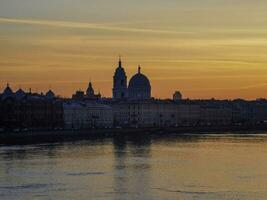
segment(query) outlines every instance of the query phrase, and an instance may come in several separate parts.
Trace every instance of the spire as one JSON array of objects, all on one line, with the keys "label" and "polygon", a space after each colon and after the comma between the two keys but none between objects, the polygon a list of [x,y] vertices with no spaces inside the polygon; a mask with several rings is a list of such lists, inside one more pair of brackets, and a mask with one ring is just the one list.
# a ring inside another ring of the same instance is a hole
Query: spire
[{"label": "spire", "polygon": [[138,74],[142,73],[141,72],[141,66],[139,64],[138,69]]},{"label": "spire", "polygon": [[118,65],[121,69],[122,65],[121,56],[119,54],[119,65]]},{"label": "spire", "polygon": [[94,90],[92,84],[92,83],[90,80],[86,93],[88,96],[93,95],[94,95]]}]

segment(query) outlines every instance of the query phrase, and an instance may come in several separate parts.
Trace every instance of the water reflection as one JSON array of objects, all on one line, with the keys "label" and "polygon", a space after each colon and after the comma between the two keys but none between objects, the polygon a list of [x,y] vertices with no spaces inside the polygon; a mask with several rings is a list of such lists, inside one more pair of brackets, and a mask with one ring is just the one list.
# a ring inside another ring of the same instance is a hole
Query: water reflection
[{"label": "water reflection", "polygon": [[267,136],[263,134],[251,135],[214,135],[170,135],[163,137],[155,137],[147,136],[103,138],[73,142],[10,146],[0,146],[0,190],[1,200],[12,199],[80,199],[117,199],[201,199],[265,199],[267,192],[266,186],[267,182]]},{"label": "water reflection", "polygon": [[116,137],[113,139],[114,153],[114,187],[115,199],[151,199],[151,196],[148,188],[150,180],[150,162],[148,162],[151,156],[150,152],[151,140],[151,136],[141,138],[137,137],[128,138],[124,137]]}]

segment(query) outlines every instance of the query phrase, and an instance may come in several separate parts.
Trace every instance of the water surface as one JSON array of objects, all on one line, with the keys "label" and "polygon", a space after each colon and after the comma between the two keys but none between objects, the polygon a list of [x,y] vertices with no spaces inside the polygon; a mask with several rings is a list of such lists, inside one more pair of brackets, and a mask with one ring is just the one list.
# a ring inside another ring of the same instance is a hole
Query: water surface
[{"label": "water surface", "polygon": [[54,199],[62,200],[69,199],[85,200],[90,199],[117,200],[134,199],[153,199],[157,200],[178,199],[188,200],[195,199],[205,200],[236,199],[249,200],[266,199],[267,193],[267,135],[262,134],[252,135],[233,135],[229,134],[219,135],[204,135],[172,136],[156,138],[149,137],[102,139],[95,140],[59,143],[6,146],[0,146],[0,200],[21,199],[22,200],[35,199],[39,200]]}]

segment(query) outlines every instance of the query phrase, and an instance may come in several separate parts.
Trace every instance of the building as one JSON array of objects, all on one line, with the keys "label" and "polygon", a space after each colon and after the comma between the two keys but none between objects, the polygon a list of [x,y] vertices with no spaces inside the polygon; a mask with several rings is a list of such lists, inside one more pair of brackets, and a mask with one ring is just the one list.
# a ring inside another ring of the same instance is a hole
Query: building
[{"label": "building", "polygon": [[182,95],[179,91],[175,91],[175,93],[173,95],[173,100],[176,101],[182,100]]},{"label": "building", "polygon": [[53,92],[50,89],[45,95],[41,94],[28,92],[24,92],[21,88],[14,93],[8,84],[1,96],[0,101],[0,127],[3,129],[25,129],[56,128],[63,128],[63,113],[62,100],[55,97]]},{"label": "building", "polygon": [[101,98],[101,95],[99,91],[98,94],[95,94],[92,84],[92,83],[90,80],[88,87],[86,91],[86,97],[84,98],[91,100],[96,100]]},{"label": "building", "polygon": [[168,99],[163,100],[151,98],[151,85],[148,77],[141,73],[141,66],[138,67],[138,72],[132,76],[127,86],[127,76],[122,64],[121,58],[117,66],[113,78],[113,98],[102,98],[100,93],[96,94],[91,81],[89,83],[86,92],[79,90],[72,96],[72,99],[58,99],[51,89],[44,94],[40,94],[23,91],[20,87],[15,93],[8,84],[0,96],[0,129],[36,129],[65,127],[67,129],[84,129],[99,128],[122,127],[132,128],[147,127],[193,127],[246,126],[267,125],[267,100],[263,99],[259,99],[254,101],[247,101],[240,99],[232,100],[195,100],[183,99],[182,95],[179,91],[175,91],[172,100]]},{"label": "building", "polygon": [[63,106],[64,114],[64,127],[67,129],[80,129],[101,128],[111,128],[113,125],[113,115],[112,108],[109,106],[94,102],[79,102],[71,101],[69,102],[65,102]]},{"label": "building", "polygon": [[118,67],[116,69],[113,78],[113,91],[112,89],[113,94],[113,98],[118,100],[119,99],[126,99],[128,97],[127,82],[127,77],[124,68],[122,66],[122,62],[120,58],[119,60]]},{"label": "building", "polygon": [[101,96],[100,92],[97,94],[96,95],[92,85],[92,84],[91,80],[88,85],[88,87],[86,91],[86,95],[82,90],[77,90],[75,94],[72,95],[72,99],[76,100],[77,101],[94,100],[98,100],[102,97]]},{"label": "building", "polygon": [[146,100],[151,98],[151,87],[149,79],[143,74],[141,72],[141,68],[139,65],[138,69],[138,73],[136,74],[130,79],[128,89],[129,99],[134,100]]},{"label": "building", "polygon": [[86,98],[85,97],[84,91],[80,90],[77,90],[75,94],[72,95],[72,99],[78,101],[82,101]]},{"label": "building", "polygon": [[224,102],[219,103],[207,100],[205,101],[181,100],[180,101],[166,100],[157,100],[152,99],[148,100],[136,100],[122,101],[118,103],[113,103],[112,105],[114,116],[114,126],[131,127],[189,127],[212,126],[228,126],[232,124],[232,110],[230,106],[226,106]]},{"label": "building", "polygon": [[252,110],[252,118],[253,124],[257,125],[260,124],[267,124],[267,100],[263,99],[261,99],[251,102],[252,106],[250,107],[252,107],[251,112]]},{"label": "building", "polygon": [[200,118],[200,106],[192,105],[187,105],[179,104],[173,101],[169,100],[155,100],[151,99],[149,100],[132,100],[120,102],[112,105],[114,116],[114,120],[115,126],[130,127],[170,127],[183,126],[196,125]]},{"label": "building", "polygon": [[116,100],[128,100],[126,99],[135,100],[146,100],[151,98],[151,87],[149,79],[143,74],[141,72],[141,68],[139,65],[138,69],[138,73],[136,74],[131,78],[127,88],[127,77],[124,69],[122,65],[121,59],[119,59],[119,64],[115,71],[113,78],[113,99]]}]

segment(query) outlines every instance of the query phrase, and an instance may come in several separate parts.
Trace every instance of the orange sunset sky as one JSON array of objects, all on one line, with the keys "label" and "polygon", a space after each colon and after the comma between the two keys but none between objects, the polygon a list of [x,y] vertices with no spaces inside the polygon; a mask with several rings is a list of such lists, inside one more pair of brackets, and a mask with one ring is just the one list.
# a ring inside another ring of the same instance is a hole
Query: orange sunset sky
[{"label": "orange sunset sky", "polygon": [[185,98],[207,98],[230,99],[239,98],[254,99],[260,97],[267,98],[267,0],[262,0],[111,0],[0,0],[0,86],[1,92],[8,81],[14,91],[20,87],[26,90],[31,87],[33,91],[47,91],[50,85],[57,95],[70,96],[79,88],[85,90],[91,78],[95,91],[99,89],[103,96],[111,96],[113,72],[117,66],[118,55],[122,55],[123,65],[127,72],[128,80],[137,70],[137,66],[141,64],[143,73],[150,78],[152,86],[152,95],[159,98],[166,98],[171,97],[174,90],[180,90]]}]

